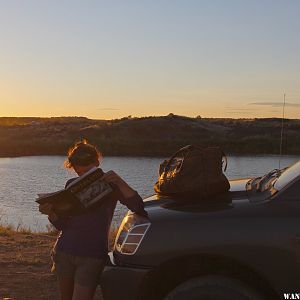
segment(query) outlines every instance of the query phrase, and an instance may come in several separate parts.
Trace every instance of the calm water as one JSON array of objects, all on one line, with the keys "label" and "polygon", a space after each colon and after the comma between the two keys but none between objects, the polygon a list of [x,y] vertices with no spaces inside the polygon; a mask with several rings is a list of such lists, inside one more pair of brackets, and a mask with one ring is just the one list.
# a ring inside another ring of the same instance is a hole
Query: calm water
[{"label": "calm water", "polygon": [[[60,156],[44,156],[38,157],[0,158],[0,174],[1,178],[0,193],[0,223],[5,224],[11,224],[15,226],[29,227],[33,230],[45,230],[48,221],[46,217],[40,214],[35,199],[37,193],[52,192],[62,188],[67,179],[75,176],[72,171],[64,169],[63,165],[64,157]],[[157,178],[158,166],[163,159],[156,158],[116,157],[105,157],[102,164],[103,171],[114,170],[120,175],[134,188],[144,197],[153,194],[153,186]],[[229,179],[244,177],[260,176],[270,170],[278,167],[278,156],[232,156],[228,158],[228,167],[226,175]],[[281,167],[289,166],[300,159],[300,157],[294,156],[286,156],[282,158]],[[125,208],[119,205],[116,210],[115,223],[124,215]]]}]

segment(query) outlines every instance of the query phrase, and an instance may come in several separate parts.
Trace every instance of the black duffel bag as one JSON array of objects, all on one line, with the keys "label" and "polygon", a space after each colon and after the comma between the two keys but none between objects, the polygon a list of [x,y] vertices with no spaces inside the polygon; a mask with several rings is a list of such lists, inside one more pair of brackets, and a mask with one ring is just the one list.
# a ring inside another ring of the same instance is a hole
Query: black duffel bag
[{"label": "black duffel bag", "polygon": [[230,187],[228,180],[223,173],[223,163],[225,172],[227,165],[227,160],[222,150],[218,147],[213,147],[203,148],[199,146],[189,145],[182,148],[173,155],[170,159],[166,160],[160,165],[159,174],[159,178],[154,187],[155,192],[159,195],[166,196],[170,196],[179,200],[187,199],[187,197],[199,200],[206,200],[210,199],[216,195],[226,193]]}]

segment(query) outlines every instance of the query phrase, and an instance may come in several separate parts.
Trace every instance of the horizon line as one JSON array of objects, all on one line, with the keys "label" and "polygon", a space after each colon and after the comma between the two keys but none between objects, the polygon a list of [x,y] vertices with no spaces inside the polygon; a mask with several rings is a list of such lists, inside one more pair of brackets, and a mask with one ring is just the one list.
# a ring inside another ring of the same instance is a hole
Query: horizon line
[{"label": "horizon line", "polygon": [[[172,116],[172,115],[176,117],[181,117],[193,119],[232,119],[237,120],[241,119],[245,120],[264,119],[282,119],[282,117],[275,116],[271,117],[201,117],[195,116],[197,117],[183,115],[179,115],[171,113],[164,115],[156,115],[138,116],[134,116],[130,115],[122,117],[117,118],[105,119],[101,119],[93,118],[86,116],[70,116],[72,115],[66,116],[63,115],[59,116],[0,116],[0,119],[9,118],[13,119],[13,118],[17,119],[18,118],[37,119],[41,119],[62,118],[83,118],[91,120],[105,121],[109,121],[125,119],[135,119],[146,118],[165,117]],[[285,117],[284,120],[300,120],[300,118],[289,118]]]}]

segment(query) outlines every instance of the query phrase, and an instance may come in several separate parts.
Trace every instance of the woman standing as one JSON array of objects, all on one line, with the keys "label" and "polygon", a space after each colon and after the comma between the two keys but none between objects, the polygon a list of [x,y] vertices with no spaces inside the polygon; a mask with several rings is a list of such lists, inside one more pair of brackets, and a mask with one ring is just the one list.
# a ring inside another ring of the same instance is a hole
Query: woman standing
[{"label": "woman standing", "polygon": [[[119,176],[113,171],[109,171],[104,175],[102,179],[111,184],[117,192],[118,197],[109,198],[102,203],[100,207],[90,210],[83,214],[66,218],[59,218],[54,212],[50,204],[44,204],[39,206],[40,212],[48,215],[49,220],[60,233],[58,237],[52,254],[53,264],[53,270],[57,275],[62,300],[92,300],[107,258],[108,248],[108,240],[109,230],[114,211],[118,200],[132,211],[143,216],[147,216],[142,200],[138,193],[134,190]],[[100,166],[101,153],[92,145],[84,140],[75,144],[69,151],[66,163],[66,167],[71,168],[80,176],[84,174],[93,168]],[[75,178],[74,177],[66,183],[66,188]]]}]

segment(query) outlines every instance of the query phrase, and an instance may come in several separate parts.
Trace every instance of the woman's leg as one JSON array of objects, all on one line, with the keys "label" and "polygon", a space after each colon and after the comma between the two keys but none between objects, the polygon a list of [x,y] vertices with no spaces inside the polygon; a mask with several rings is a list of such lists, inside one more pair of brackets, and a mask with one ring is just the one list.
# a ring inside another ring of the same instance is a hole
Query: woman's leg
[{"label": "woman's leg", "polygon": [[74,291],[72,300],[93,300],[96,288],[97,287],[89,287],[81,285],[77,283],[75,283],[74,287]]},{"label": "woman's leg", "polygon": [[83,257],[76,257],[76,262],[77,268],[74,277],[74,289],[73,296],[72,300],[93,300],[96,288],[99,283],[102,271],[104,267],[104,260],[95,258]]},{"label": "woman's leg", "polygon": [[[65,277],[61,277],[58,279],[60,294],[60,299],[63,300],[72,300],[74,288],[74,280],[73,278]],[[83,297],[82,299],[84,299]]]},{"label": "woman's leg", "polygon": [[53,263],[52,272],[53,272],[57,275],[58,283],[60,294],[60,299],[63,300],[72,300],[74,287],[74,279],[76,267],[73,261],[74,259],[72,256],[66,253],[62,252],[56,252],[52,254]]}]

